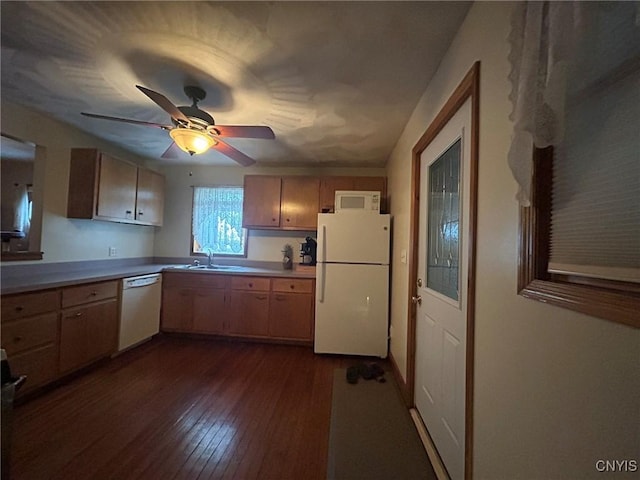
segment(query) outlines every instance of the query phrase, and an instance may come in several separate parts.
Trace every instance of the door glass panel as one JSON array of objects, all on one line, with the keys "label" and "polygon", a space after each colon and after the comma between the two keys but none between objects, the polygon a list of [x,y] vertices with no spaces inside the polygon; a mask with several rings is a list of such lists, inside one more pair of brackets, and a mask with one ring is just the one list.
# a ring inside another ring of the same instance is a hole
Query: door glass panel
[{"label": "door glass panel", "polygon": [[460,179],[461,139],[459,139],[450,147],[435,161],[429,167],[428,176],[429,188],[427,209],[428,213],[427,252],[427,287],[457,301],[459,297],[459,251],[460,195],[459,191]]}]

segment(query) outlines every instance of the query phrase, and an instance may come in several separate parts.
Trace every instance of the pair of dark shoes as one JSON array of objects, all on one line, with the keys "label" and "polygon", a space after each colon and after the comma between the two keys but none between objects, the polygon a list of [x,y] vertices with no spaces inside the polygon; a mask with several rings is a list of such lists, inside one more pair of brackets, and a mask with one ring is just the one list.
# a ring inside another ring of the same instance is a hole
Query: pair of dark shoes
[{"label": "pair of dark shoes", "polygon": [[384,377],[384,370],[376,363],[358,363],[358,364],[348,367],[346,373],[346,378],[348,383],[352,384],[356,384],[360,375],[363,379],[368,380],[374,379],[382,383],[386,381]]}]

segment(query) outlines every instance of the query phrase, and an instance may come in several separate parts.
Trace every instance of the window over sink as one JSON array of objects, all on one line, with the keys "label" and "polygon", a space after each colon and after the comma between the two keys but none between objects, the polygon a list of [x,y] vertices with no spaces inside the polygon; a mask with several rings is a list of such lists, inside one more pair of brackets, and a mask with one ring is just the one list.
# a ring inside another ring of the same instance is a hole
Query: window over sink
[{"label": "window over sink", "polygon": [[206,255],[211,254],[218,256],[237,256],[246,257],[247,249],[247,230],[242,227],[242,219],[244,191],[243,187],[231,186],[209,186],[205,187],[193,187],[192,229],[191,240],[191,255],[202,254]]}]

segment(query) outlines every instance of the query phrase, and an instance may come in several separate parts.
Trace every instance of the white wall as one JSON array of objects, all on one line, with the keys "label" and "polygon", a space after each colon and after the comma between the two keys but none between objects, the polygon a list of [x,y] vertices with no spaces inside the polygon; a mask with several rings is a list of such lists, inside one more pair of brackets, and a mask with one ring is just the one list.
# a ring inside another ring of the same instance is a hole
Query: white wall
[{"label": "white wall", "polygon": [[392,353],[401,371],[406,373],[406,349],[408,274],[407,265],[399,263],[401,249],[409,249],[409,226],[411,149],[475,61],[481,60],[478,225],[474,417],[474,479],[523,479],[632,478],[630,473],[610,476],[598,472],[594,464],[598,459],[613,460],[635,459],[640,464],[640,330],[616,324],[522,298],[516,294],[518,218],[518,206],[514,198],[516,186],[508,168],[506,159],[510,138],[508,64],[509,3],[477,2],[472,7],[449,50],[415,110],[388,164],[391,212],[394,217],[394,242],[392,280]]},{"label": "white wall", "polygon": [[66,219],[67,194],[70,157],[70,149],[74,147],[92,147],[99,148],[120,158],[145,163],[142,159],[67,125],[3,100],[2,105],[2,132],[23,140],[32,142],[45,148],[46,157],[43,164],[35,166],[34,189],[42,188],[43,202],[42,237],[41,248],[44,253],[42,263],[107,259],[109,246],[116,246],[119,258],[144,257],[153,256],[154,238],[154,227],[121,224],[99,221]]},{"label": "white wall", "polygon": [[[217,185],[242,186],[244,174],[293,175],[321,175],[386,176],[385,168],[332,168],[254,167],[244,168],[236,167],[175,166],[166,166],[160,169],[166,175],[166,184],[167,200],[165,204],[164,226],[157,231],[155,243],[155,255],[163,257],[189,257],[192,198],[192,186],[208,186]],[[300,243],[309,235],[316,239],[316,232],[285,232],[261,230],[251,230],[249,234],[247,258],[251,260],[264,261],[282,261],[282,247],[288,243],[294,248],[294,263],[298,260],[297,255]]]}]

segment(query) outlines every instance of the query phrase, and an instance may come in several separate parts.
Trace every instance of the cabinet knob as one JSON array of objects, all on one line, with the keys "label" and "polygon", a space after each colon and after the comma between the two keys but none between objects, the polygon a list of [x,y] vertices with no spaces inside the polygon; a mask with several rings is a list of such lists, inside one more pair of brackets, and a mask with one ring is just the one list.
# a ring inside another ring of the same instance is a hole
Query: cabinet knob
[{"label": "cabinet knob", "polygon": [[17,312],[21,312],[24,308],[23,306],[16,306],[15,309]]},{"label": "cabinet knob", "polygon": [[251,289],[253,287],[253,283],[249,283],[248,285]]},{"label": "cabinet knob", "polygon": [[295,287],[292,283],[290,286],[291,289],[295,289]]},{"label": "cabinet knob", "polygon": [[96,292],[95,290],[91,292],[90,295],[91,296],[97,296],[97,290]]},{"label": "cabinet knob", "polygon": [[276,218],[272,218],[272,222],[275,222],[276,220]]},{"label": "cabinet knob", "polygon": [[75,315],[75,317],[79,317],[83,315],[83,313],[81,312],[77,312]]},{"label": "cabinet knob", "polygon": [[287,217],[286,222],[290,222],[290,219],[288,218]]},{"label": "cabinet knob", "polygon": [[23,340],[23,337],[21,336],[15,336],[13,340],[15,344],[16,343],[17,343]]}]

